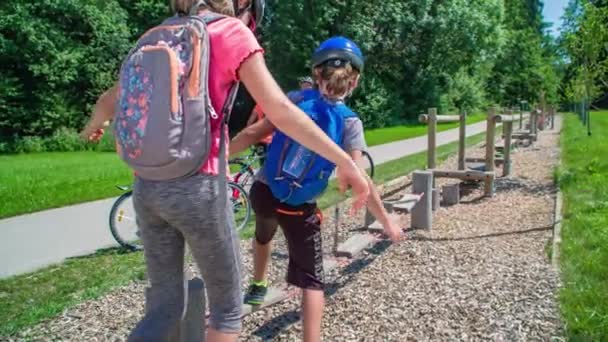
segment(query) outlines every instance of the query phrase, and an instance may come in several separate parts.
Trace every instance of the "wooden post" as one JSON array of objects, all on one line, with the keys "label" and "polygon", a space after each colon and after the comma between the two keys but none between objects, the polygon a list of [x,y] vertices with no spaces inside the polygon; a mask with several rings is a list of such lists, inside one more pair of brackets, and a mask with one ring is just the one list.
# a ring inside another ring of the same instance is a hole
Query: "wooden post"
[{"label": "wooden post", "polygon": [[[341,223],[340,217],[341,219],[339,204],[336,204],[334,214],[334,233],[333,240],[334,238],[333,245],[333,254],[336,255],[338,249],[339,239],[339,228]],[[370,210],[366,209],[365,216],[365,227],[368,227],[373,221],[373,217],[369,211]],[[371,217],[371,222],[368,223],[369,217]]]},{"label": "wooden post", "polygon": [[495,143],[495,130],[496,122],[495,124],[496,111],[496,107],[491,107],[488,112],[487,117],[486,139],[486,143],[485,160],[486,160],[485,171],[494,171],[494,165]]},{"label": "wooden post", "polygon": [[428,108],[428,140],[427,163],[427,169],[434,169],[436,166],[436,142],[437,120],[437,108]]},{"label": "wooden post", "polygon": [[[496,107],[491,107],[488,112],[486,134],[486,153],[485,172],[493,172],[495,169],[495,163],[494,159],[495,149],[495,125]],[[489,197],[493,196],[494,190],[494,179],[486,179],[484,182],[484,189],[485,195]]]},{"label": "wooden post", "polygon": [[466,149],[466,120],[467,114],[465,110],[461,110],[460,116],[459,131],[459,139],[458,162],[458,170],[465,170],[466,166],[465,161],[466,155],[465,157]]},{"label": "wooden post", "polygon": [[545,96],[545,92],[541,90],[540,95],[540,111],[541,109],[540,117],[541,119],[540,130],[544,130],[545,128],[545,123],[547,111],[546,104]]},{"label": "wooden post", "polygon": [[432,211],[436,211],[440,206],[441,196],[440,189],[436,188],[433,187],[435,186],[433,183],[432,196]]},{"label": "wooden post", "polygon": [[411,225],[414,229],[432,229],[432,195],[433,173],[430,171],[413,171],[413,194],[423,194],[420,200],[414,207],[412,210]]},{"label": "wooden post", "polygon": [[459,183],[453,183],[455,184],[446,185],[442,187],[442,192],[443,202],[445,206],[455,205],[459,203],[460,198],[460,194]]},{"label": "wooden post", "polygon": [[203,281],[199,278],[194,278],[188,282],[188,292],[187,309],[186,314],[181,323],[181,327],[180,342],[205,342],[205,331],[206,327],[205,320],[205,294]]},{"label": "wooden post", "polygon": [[520,105],[519,116],[519,130],[522,130],[523,128],[523,110]]},{"label": "wooden post", "polygon": [[146,314],[133,330],[128,338],[128,342],[164,341],[197,342],[205,342],[205,307],[204,284],[200,278],[194,278],[188,282],[188,287],[183,295],[187,296],[186,305],[187,305],[184,317],[168,318],[165,313],[158,310],[159,303],[152,303],[153,300],[159,301],[163,301],[162,294],[152,294],[150,288],[146,288]]},{"label": "wooden post", "polygon": [[555,126],[554,127],[555,119],[555,112],[556,114],[555,106],[551,106],[550,109],[551,121],[550,126],[551,124],[551,130],[553,130]]},{"label": "wooden post", "polygon": [[538,122],[538,116],[539,112],[538,109],[536,109],[532,111],[530,117],[530,133],[534,135],[532,139],[532,141],[537,141],[537,137],[536,137],[538,130],[538,126],[537,128]]},{"label": "wooden post", "polygon": [[503,177],[509,176],[511,172],[511,146],[512,142],[513,124],[512,122],[503,122],[504,140],[504,147],[503,156],[504,160],[503,167]]}]

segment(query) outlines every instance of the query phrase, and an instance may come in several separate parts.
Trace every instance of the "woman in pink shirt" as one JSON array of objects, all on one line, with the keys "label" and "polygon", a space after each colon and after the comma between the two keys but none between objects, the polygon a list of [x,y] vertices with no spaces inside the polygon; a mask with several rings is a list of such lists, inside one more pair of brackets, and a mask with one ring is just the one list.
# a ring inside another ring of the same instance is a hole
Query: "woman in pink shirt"
[{"label": "woman in pink shirt", "polygon": [[[212,105],[221,118],[212,121],[210,157],[205,161],[196,175],[169,181],[153,181],[136,177],[134,189],[134,205],[143,242],[150,285],[146,297],[147,314],[160,314],[168,322],[179,321],[184,305],[183,270],[184,244],[188,243],[200,269],[206,285],[210,314],[207,341],[236,341],[241,328],[242,284],[238,238],[235,232],[231,208],[228,203],[219,203],[220,193],[218,177],[226,177],[219,174],[219,158],[228,158],[219,154],[221,133],[226,135],[224,142],[228,144],[227,129],[222,130],[222,108],[234,83],[241,81],[275,127],[338,166],[337,178],[343,191],[350,185],[356,197],[355,208],[359,208],[364,204],[369,192],[366,180],[348,154],[333,142],[301,111],[286,97],[269,72],[265,64],[263,52],[252,31],[262,15],[263,0],[171,0],[171,4],[176,13],[184,15],[194,12],[202,15],[213,12],[229,16],[211,23],[207,27],[210,39],[209,92]],[[90,121],[82,132],[83,136],[94,141],[99,138],[99,129],[115,115],[114,107],[119,95],[115,86],[100,96]],[[217,210],[220,206],[227,209],[223,212]]]}]

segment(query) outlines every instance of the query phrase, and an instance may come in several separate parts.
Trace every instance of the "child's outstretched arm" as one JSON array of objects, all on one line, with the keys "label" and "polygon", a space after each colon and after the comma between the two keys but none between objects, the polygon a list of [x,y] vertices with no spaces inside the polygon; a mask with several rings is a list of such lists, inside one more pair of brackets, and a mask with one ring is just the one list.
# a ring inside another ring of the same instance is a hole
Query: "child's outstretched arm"
[{"label": "child's outstretched arm", "polygon": [[261,140],[264,137],[270,134],[274,131],[275,127],[267,119],[263,119],[250,126],[246,127],[231,140],[229,148],[229,153],[231,156],[235,154],[239,153],[245,150],[245,149]]},{"label": "child's outstretched arm", "polygon": [[115,104],[118,98],[118,85],[115,85],[100,96],[97,101],[90,119],[80,134],[83,139],[94,141],[99,140],[103,133],[102,128],[104,127],[104,123],[114,118],[115,114]]},{"label": "child's outstretched arm", "polygon": [[[367,207],[373,216],[383,225],[385,234],[394,242],[398,242],[402,236],[402,231],[394,220],[390,216],[384,207],[380,196],[372,180],[367,176],[367,180],[370,194],[368,198]],[[352,150],[350,154],[353,160],[363,169],[362,165],[363,161],[361,151],[357,150]]]}]

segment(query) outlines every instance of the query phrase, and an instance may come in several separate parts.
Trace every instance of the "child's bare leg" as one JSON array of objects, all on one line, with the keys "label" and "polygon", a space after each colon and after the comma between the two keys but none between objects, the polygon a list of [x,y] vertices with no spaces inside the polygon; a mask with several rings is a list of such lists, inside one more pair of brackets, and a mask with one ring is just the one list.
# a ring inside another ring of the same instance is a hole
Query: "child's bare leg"
[{"label": "child's bare leg", "polygon": [[303,318],[303,342],[317,342],[321,341],[321,325],[323,313],[324,301],[324,292],[321,290],[304,289],[302,298]]},{"label": "child's bare leg", "polygon": [[265,244],[261,244],[254,238],[252,243],[253,247],[254,269],[253,282],[261,282],[266,280],[267,275],[267,271],[270,257],[272,244],[271,241]]}]

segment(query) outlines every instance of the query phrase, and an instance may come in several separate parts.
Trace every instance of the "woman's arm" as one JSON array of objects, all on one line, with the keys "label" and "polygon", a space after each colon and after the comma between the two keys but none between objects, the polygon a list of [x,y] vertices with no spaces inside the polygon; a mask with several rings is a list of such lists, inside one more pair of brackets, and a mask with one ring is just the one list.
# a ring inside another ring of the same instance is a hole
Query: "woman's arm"
[{"label": "woman's arm", "polygon": [[[385,234],[395,242],[399,241],[401,234],[401,230],[393,221],[384,207],[380,196],[372,180],[368,177],[366,177],[369,189],[369,196],[367,204],[367,207],[373,216],[383,225]],[[361,151],[357,150],[352,150],[350,154],[352,158],[363,171],[363,160]]]},{"label": "woman's arm", "polygon": [[258,118],[258,114],[256,109],[254,108],[251,113],[246,124],[247,127],[254,124]]},{"label": "woman's arm", "polygon": [[118,86],[117,84],[102,94],[98,99],[94,108],[94,110],[90,119],[83,130],[80,134],[83,139],[92,140],[97,140],[102,137],[98,132],[104,127],[104,123],[114,118],[115,114],[115,104],[118,98]]},{"label": "woman's arm", "polygon": [[238,72],[241,79],[256,102],[264,109],[266,116],[277,128],[303,145],[334,163],[338,166],[337,174],[340,190],[345,192],[347,185],[351,185],[357,198],[353,207],[357,208],[363,205],[369,193],[368,185],[360,171],[348,154],[337,145],[303,112],[294,105],[284,94],[268,70],[263,57],[261,53],[255,53],[243,62]]},{"label": "woman's arm", "polygon": [[270,134],[274,131],[275,127],[266,118],[252,125],[247,127],[241,131],[238,135],[231,140],[229,148],[229,152],[231,156],[239,153],[243,151],[248,147],[254,144],[259,141],[264,137]]}]

